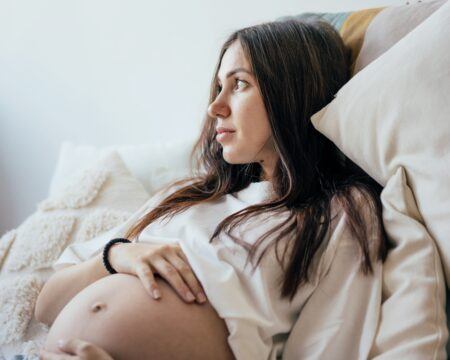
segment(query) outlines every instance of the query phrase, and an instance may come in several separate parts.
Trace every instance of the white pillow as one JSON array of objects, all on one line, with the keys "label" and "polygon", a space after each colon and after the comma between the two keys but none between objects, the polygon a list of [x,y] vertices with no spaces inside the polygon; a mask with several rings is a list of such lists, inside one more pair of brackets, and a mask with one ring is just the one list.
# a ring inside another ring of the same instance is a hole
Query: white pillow
[{"label": "white pillow", "polygon": [[406,359],[410,360],[433,359],[446,359],[445,345],[448,338],[445,309],[445,297],[444,278],[441,262],[434,242],[423,224],[412,192],[408,184],[403,167],[399,167],[396,172],[389,180],[381,194],[381,199],[383,206],[383,221],[386,232],[396,245],[389,253],[383,267],[383,301],[378,329],[370,355],[370,359]]},{"label": "white pillow", "polygon": [[315,128],[329,138],[351,159],[383,186],[400,166],[404,167],[409,184],[413,192],[421,215],[430,233],[436,242],[442,259],[447,282],[450,283],[450,103],[450,2],[446,1],[439,9],[387,51],[354,76],[348,83],[341,88],[332,102],[312,116],[311,120]]},{"label": "white pillow", "polygon": [[81,168],[88,166],[98,160],[98,158],[113,150],[117,151],[134,177],[141,182],[149,194],[152,195],[162,187],[172,181],[186,177],[190,174],[191,165],[189,162],[190,153],[196,140],[190,139],[172,141],[150,144],[115,146],[100,148],[90,145],[75,144],[68,141],[62,143],[56,169],[52,178],[49,193],[53,194],[59,190],[63,185],[66,178]]},{"label": "white pillow", "polygon": [[104,233],[127,220],[150,196],[141,184],[132,176],[116,151],[109,151],[90,167],[80,170],[70,178],[66,179],[61,191],[55,193],[45,200],[39,203],[37,211],[26,219],[18,228],[10,231],[0,238],[0,344],[3,353],[8,359],[16,354],[33,351],[37,348],[31,341],[37,342],[45,340],[46,327],[36,321],[33,316],[35,303],[41,287],[54,271],[52,267],[53,263],[67,246],[75,242],[84,242]]}]

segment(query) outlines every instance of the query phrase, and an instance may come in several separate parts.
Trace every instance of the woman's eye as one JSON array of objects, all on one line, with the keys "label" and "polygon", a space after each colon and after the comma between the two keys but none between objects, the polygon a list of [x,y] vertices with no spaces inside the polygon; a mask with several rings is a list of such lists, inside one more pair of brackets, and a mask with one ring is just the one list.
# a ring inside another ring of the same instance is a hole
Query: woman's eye
[{"label": "woman's eye", "polygon": [[[247,84],[247,82],[243,80],[239,79],[235,79],[236,87],[237,88],[241,87],[245,87]],[[221,85],[217,85],[216,88],[216,95],[217,95],[222,91],[222,87]]]},{"label": "woman's eye", "polygon": [[246,82],[242,80],[238,79],[236,79],[236,87],[240,87],[237,85],[240,83],[245,86],[246,84]]}]

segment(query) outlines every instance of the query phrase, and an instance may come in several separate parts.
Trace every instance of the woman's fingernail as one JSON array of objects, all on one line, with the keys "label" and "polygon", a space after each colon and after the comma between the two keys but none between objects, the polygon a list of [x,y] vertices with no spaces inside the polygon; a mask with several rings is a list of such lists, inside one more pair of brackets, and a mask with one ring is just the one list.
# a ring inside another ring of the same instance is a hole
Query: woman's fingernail
[{"label": "woman's fingernail", "polygon": [[66,340],[62,339],[58,340],[58,347],[64,347],[65,343],[66,345]]},{"label": "woman's fingernail", "polygon": [[206,299],[205,295],[201,292],[197,295],[199,301],[202,303],[206,301]]},{"label": "woman's fingernail", "polygon": [[195,299],[195,298],[193,294],[191,294],[193,293],[189,291],[186,293],[186,297],[188,301],[196,300]]},{"label": "woman's fingernail", "polygon": [[161,295],[158,289],[154,289],[156,290],[153,290],[153,295],[155,299],[157,299],[161,297]]}]

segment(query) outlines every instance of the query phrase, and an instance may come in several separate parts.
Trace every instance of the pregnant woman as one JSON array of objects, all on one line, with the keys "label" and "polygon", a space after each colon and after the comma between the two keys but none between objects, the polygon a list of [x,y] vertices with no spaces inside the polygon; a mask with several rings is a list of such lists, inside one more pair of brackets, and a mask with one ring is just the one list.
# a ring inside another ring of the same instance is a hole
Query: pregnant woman
[{"label": "pregnant woman", "polygon": [[[376,329],[380,303],[381,268],[389,247],[381,221],[380,186],[347,158],[325,137],[311,126],[310,117],[326,105],[349,78],[348,53],[338,33],[327,23],[317,20],[302,21],[289,20],[261,24],[235,31],[223,45],[213,77],[208,109],[200,136],[192,152],[197,162],[195,175],[171,184],[157,193],[123,224],[87,242],[69,246],[54,265],[57,270],[44,286],[38,298],[35,313],[37,319],[51,326],[42,359],[113,359],[117,360],[158,359],[232,359],[245,360],[314,358],[359,359],[368,357]],[[58,348],[58,339],[71,339],[66,347]]]}]

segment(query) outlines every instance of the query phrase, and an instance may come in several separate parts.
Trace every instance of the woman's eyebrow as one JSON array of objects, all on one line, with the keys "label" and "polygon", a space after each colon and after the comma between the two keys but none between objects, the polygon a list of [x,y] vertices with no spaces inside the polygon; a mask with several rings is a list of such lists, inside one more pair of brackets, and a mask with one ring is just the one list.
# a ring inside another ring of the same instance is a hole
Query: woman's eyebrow
[{"label": "woman's eyebrow", "polygon": [[[244,68],[237,68],[230,71],[226,74],[226,78],[228,78],[236,73],[240,72],[244,72],[247,73],[252,76],[253,74],[252,72]],[[220,83],[220,78],[218,74],[217,73],[217,78]]]}]

